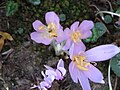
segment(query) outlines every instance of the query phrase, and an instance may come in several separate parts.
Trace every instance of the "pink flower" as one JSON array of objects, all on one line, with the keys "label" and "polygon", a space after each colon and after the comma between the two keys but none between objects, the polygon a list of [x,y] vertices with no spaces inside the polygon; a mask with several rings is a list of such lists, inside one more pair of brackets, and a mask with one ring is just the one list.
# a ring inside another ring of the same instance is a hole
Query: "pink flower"
[{"label": "pink flower", "polygon": [[53,68],[46,65],[45,66],[47,69],[44,74],[43,70],[41,73],[43,75],[44,79],[41,83],[40,81],[40,83],[37,87],[35,84],[32,88],[31,86],[31,89],[36,88],[40,89],[41,90],[46,90],[51,87],[53,82],[55,79],[58,80],[62,80],[64,76],[66,73],[66,69],[64,67],[64,63],[62,59],[60,59],[57,65],[57,69],[53,69]]},{"label": "pink flower", "polygon": [[41,89],[45,89],[46,87],[46,89],[51,87],[54,80],[55,80],[55,76],[52,74],[50,75],[44,74],[43,70],[42,72],[41,72],[44,77],[44,82],[43,80],[40,84],[40,87]]},{"label": "pink flower", "polygon": [[89,37],[89,35],[90,37],[92,33],[91,30],[93,28],[94,24],[93,22],[88,20],[85,20],[83,21],[82,22],[79,26],[79,22],[77,21],[72,24],[70,28],[71,29],[67,28],[65,29],[64,32],[65,33],[64,37],[66,41],[66,43],[64,47],[63,46],[63,50],[67,50],[71,48],[69,47],[73,46],[71,45],[74,44],[76,50],[77,49],[83,50],[82,46],[83,47],[84,47],[85,50],[85,46],[81,40],[81,39],[85,39]]},{"label": "pink flower", "polygon": [[101,45],[86,51],[87,52],[83,51],[80,51],[76,49],[74,49],[74,46],[72,46],[70,52],[69,52],[71,60],[72,60],[70,64],[69,65],[69,70],[71,77],[74,82],[78,83],[78,81],[79,81],[83,89],[84,90],[91,90],[90,85],[88,79],[89,79],[94,82],[99,83],[104,83],[103,76],[101,72],[89,62],[94,62],[103,61],[107,60],[111,58],[120,52],[120,50],[117,46],[110,44],[106,44],[108,45]]},{"label": "pink flower", "polygon": [[54,40],[56,40],[58,44],[59,43],[63,41],[63,35],[62,37],[63,33],[62,26],[60,25],[60,21],[59,17],[54,13],[56,12],[48,12],[45,14],[45,18],[47,25],[47,26],[42,23],[41,21],[37,20],[34,22],[33,23],[33,27],[36,31],[37,32],[32,32],[30,35],[32,40],[33,40],[38,43],[42,43],[46,45],[48,45]]},{"label": "pink flower", "polygon": [[45,71],[45,74],[49,76],[50,75],[54,75],[56,80],[62,80],[63,79],[65,74],[66,74],[66,69],[64,67],[64,63],[62,59],[60,59],[57,65],[57,69],[53,69],[53,68],[45,65],[45,66],[48,70]]}]

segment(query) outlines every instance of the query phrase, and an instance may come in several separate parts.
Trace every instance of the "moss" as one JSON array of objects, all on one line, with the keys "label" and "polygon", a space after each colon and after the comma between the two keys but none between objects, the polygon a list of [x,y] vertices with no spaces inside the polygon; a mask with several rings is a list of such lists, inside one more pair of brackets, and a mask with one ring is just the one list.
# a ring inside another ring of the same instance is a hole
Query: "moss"
[{"label": "moss", "polygon": [[[66,20],[65,21],[61,21],[62,26],[65,27],[69,27],[73,22],[77,20],[82,21],[83,19],[87,19],[91,18],[89,16],[89,11],[88,4],[86,2],[86,0],[58,0],[60,1],[54,0],[41,0],[41,4],[37,6],[35,6],[24,1],[18,2],[21,3],[18,13],[15,13],[14,16],[9,17],[10,21],[10,30],[9,28],[10,33],[16,32],[18,29],[19,28],[24,28],[24,33],[22,33],[22,35],[17,34],[19,33],[14,33],[14,37],[17,37],[15,41],[17,42],[17,45],[21,43],[22,43],[22,42],[27,40],[26,35],[29,35],[30,33],[30,32],[34,31],[32,27],[32,22],[33,22],[38,19],[39,20],[43,22],[45,24],[46,24],[45,19],[45,13],[49,11],[55,11],[58,15],[63,14],[65,14],[66,18]],[[88,3],[89,1],[87,0],[87,1]],[[23,38],[20,37],[22,36]]]}]

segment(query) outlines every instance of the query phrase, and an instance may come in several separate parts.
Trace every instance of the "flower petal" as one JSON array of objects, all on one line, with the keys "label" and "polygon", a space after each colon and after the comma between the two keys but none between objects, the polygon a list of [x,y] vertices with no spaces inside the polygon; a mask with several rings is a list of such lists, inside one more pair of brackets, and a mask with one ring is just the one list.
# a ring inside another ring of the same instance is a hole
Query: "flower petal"
[{"label": "flower petal", "polygon": [[51,87],[47,82],[43,81],[40,83],[40,89],[42,89],[46,87],[50,87],[49,88]]},{"label": "flower petal", "polygon": [[76,43],[74,47],[74,54],[77,54],[81,51],[85,51],[86,49],[86,47],[82,41],[81,41],[77,43]]},{"label": "flower petal", "polygon": [[70,28],[72,31],[76,31],[78,27],[79,23],[79,21],[77,21],[73,23]]},{"label": "flower petal", "polygon": [[49,70],[54,70],[52,67],[45,65],[44,66],[45,68]]},{"label": "flower petal", "polygon": [[91,89],[88,79],[84,74],[84,73],[79,70],[78,73],[78,78],[81,85],[83,89],[84,90],[91,90]]},{"label": "flower petal", "polygon": [[57,34],[58,36],[56,38],[57,43],[60,43],[65,40],[64,35],[63,37],[64,34],[63,29],[59,28],[58,30],[57,28]]},{"label": "flower petal", "polygon": [[49,45],[51,43],[52,39],[52,38],[43,37],[43,33],[41,32],[42,33],[38,32],[32,32],[30,35],[32,40],[33,40],[38,43],[42,43],[46,45]]},{"label": "flower petal", "polygon": [[74,62],[72,61],[69,65],[69,72],[72,79],[75,83],[78,83],[78,71],[77,67],[76,67]]},{"label": "flower petal", "polygon": [[58,26],[56,27],[61,27],[59,23],[60,21],[59,17],[57,16],[55,12],[51,11],[53,12],[47,12],[45,16],[45,19],[47,24],[54,23],[56,25]]},{"label": "flower petal", "polygon": [[40,33],[38,32],[32,32],[30,35],[32,40],[33,40],[38,43],[41,43],[41,39],[43,38],[40,37]]},{"label": "flower petal", "polygon": [[44,78],[44,81],[48,83],[50,86],[55,79],[55,76],[53,75],[49,75],[48,77]]},{"label": "flower petal", "polygon": [[72,43],[70,39],[69,38],[66,42],[66,43],[62,49],[63,50],[68,50],[71,46]]},{"label": "flower petal", "polygon": [[64,40],[70,39],[71,30],[68,28],[67,27],[64,31],[64,35],[62,36],[66,39]]},{"label": "flower petal", "polygon": [[39,32],[39,31],[43,31],[38,29],[41,28],[39,27],[45,26],[41,21],[37,20],[32,23],[34,29]]},{"label": "flower petal", "polygon": [[63,78],[63,77],[60,71],[58,70],[56,70],[56,80],[62,80]]},{"label": "flower petal", "polygon": [[87,51],[86,52],[86,56],[87,60],[91,62],[92,61],[102,61],[107,60],[111,58],[120,52],[120,49],[116,46],[112,44],[109,44],[105,45],[101,45],[91,49]]},{"label": "flower petal", "polygon": [[63,77],[66,73],[66,69],[62,67],[59,67],[58,69],[62,74]]},{"label": "flower petal", "polygon": [[74,43],[73,43],[70,48],[69,50],[69,54],[71,61],[73,56],[74,50]]},{"label": "flower petal", "polygon": [[64,67],[64,61],[61,59],[60,59],[57,65],[57,69],[59,67]]},{"label": "flower petal", "polygon": [[56,76],[55,70],[46,70],[45,73],[45,75],[49,75],[48,76],[52,75]]},{"label": "flower petal", "polygon": [[87,71],[83,71],[83,72],[85,75],[86,76],[92,81],[98,83],[103,83],[103,76],[101,72],[95,67],[91,64],[88,66],[88,70]]},{"label": "flower petal", "polygon": [[82,31],[84,32],[79,32],[82,34],[81,39],[85,39],[91,36],[92,34],[92,32],[90,31],[85,32],[87,31]]},{"label": "flower petal", "polygon": [[79,29],[81,33],[89,31],[94,27],[94,25],[93,21],[89,20],[86,20],[82,21],[82,22],[79,27]]},{"label": "flower petal", "polygon": [[74,45],[74,42],[70,48],[69,53],[71,60],[73,55],[77,55],[81,52],[85,51],[86,48],[83,42],[81,40],[80,42],[75,44]]}]

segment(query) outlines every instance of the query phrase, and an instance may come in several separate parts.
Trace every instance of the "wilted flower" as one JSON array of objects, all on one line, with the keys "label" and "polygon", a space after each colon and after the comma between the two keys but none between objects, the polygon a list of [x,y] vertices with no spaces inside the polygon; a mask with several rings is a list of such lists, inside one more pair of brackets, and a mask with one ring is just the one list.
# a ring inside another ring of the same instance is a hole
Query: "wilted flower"
[{"label": "wilted flower", "polygon": [[42,23],[41,21],[37,20],[34,22],[33,23],[33,27],[36,31],[37,32],[32,32],[30,35],[32,40],[33,40],[38,43],[42,43],[46,45],[48,45],[54,40],[56,40],[58,44],[59,43],[63,41],[63,35],[62,37],[63,33],[62,26],[60,25],[60,21],[59,17],[54,13],[56,12],[47,12],[45,16],[45,21],[46,19],[47,26]]},{"label": "wilted flower", "polygon": [[81,39],[85,39],[89,37],[89,35],[90,37],[92,33],[91,30],[93,28],[94,24],[93,22],[88,20],[84,20],[79,26],[79,22],[77,21],[72,24],[70,28],[71,29],[67,28],[65,29],[64,32],[65,33],[64,38],[66,39],[66,43],[64,47],[63,46],[63,50],[68,50],[72,45],[73,43],[75,47],[75,49],[79,49],[84,50],[80,47],[84,47],[85,49],[85,45],[82,43]]},{"label": "wilted flower", "polygon": [[69,70],[71,77],[74,82],[78,83],[78,81],[79,81],[83,89],[84,90],[91,90],[90,85],[88,79],[89,79],[94,82],[99,83],[104,83],[103,76],[101,72],[89,62],[102,61],[103,61],[107,60],[111,58],[120,52],[120,50],[117,46],[110,44],[106,45],[104,45],[98,46],[89,50],[85,51],[87,52],[83,51],[79,51],[78,49],[74,49],[74,46],[72,46],[70,52],[69,52],[71,60],[72,60],[70,64],[69,65]]},{"label": "wilted flower", "polygon": [[57,69],[53,69],[52,67],[45,65],[45,66],[47,69],[44,74],[43,70],[41,73],[43,75],[44,79],[41,83],[40,81],[40,85],[36,86],[36,85],[32,87],[31,88],[31,89],[35,88],[39,88],[41,90],[46,90],[51,87],[52,84],[55,79],[58,80],[62,80],[64,76],[66,73],[66,69],[64,67],[64,63],[62,59],[60,59],[57,65]]},{"label": "wilted flower", "polygon": [[43,71],[40,73],[43,75],[44,79],[42,82],[41,81],[39,85],[35,85],[29,89],[38,88],[40,90],[49,90],[47,89],[51,87],[53,82],[55,78],[55,76],[53,75],[48,75],[50,76],[45,75]]},{"label": "wilted flower", "polygon": [[44,74],[43,70],[42,72],[43,77],[44,75],[44,82],[43,80],[40,84],[40,88],[50,88],[55,78],[56,77],[52,74],[50,75]]},{"label": "wilted flower", "polygon": [[60,59],[57,65],[57,69],[53,69],[53,68],[45,65],[45,66],[48,70],[45,71],[45,74],[49,76],[50,75],[54,75],[56,80],[62,80],[64,76],[66,73],[66,69],[64,67],[64,63],[62,59]]}]

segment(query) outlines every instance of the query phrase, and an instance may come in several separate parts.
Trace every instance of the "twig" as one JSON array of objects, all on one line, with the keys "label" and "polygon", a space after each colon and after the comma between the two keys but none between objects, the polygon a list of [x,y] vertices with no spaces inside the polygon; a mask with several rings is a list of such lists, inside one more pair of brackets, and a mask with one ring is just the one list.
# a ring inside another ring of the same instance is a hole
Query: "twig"
[{"label": "twig", "polygon": [[113,15],[120,17],[120,14],[115,13],[108,11],[98,11],[100,12],[96,13],[96,17],[98,14],[105,13]]},{"label": "twig", "polygon": [[1,6],[6,2],[2,2],[0,5]]},{"label": "twig", "polygon": [[7,57],[15,50],[13,48],[9,49],[9,50],[2,53],[2,55],[6,55],[5,58],[5,59],[9,58]]},{"label": "twig", "polygon": [[109,90],[112,90],[112,88],[110,76],[110,70],[111,60],[109,61],[108,72],[108,78]]},{"label": "twig", "polygon": [[117,86],[117,79],[118,81],[117,74],[115,80],[114,90],[116,90]]},{"label": "twig", "polygon": [[[100,9],[95,5],[89,5],[96,8],[97,12],[100,12]],[[103,20],[104,20],[104,16],[103,13],[100,13],[100,15],[102,19]]]},{"label": "twig", "polygon": [[90,5],[88,6],[95,7],[97,11],[101,11],[100,10],[96,5]]},{"label": "twig", "polygon": [[13,48],[9,49],[9,50],[2,53],[2,55],[10,54],[10,53],[14,51],[14,49]]},{"label": "twig", "polygon": [[109,0],[106,0],[108,3],[110,7],[110,11],[113,12],[113,9],[111,4]]},{"label": "twig", "polygon": [[1,8],[0,6],[0,9],[6,8],[4,7],[6,6],[2,6]]}]

